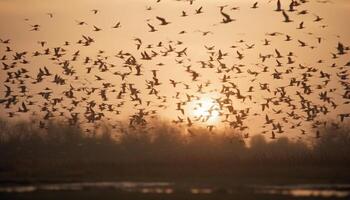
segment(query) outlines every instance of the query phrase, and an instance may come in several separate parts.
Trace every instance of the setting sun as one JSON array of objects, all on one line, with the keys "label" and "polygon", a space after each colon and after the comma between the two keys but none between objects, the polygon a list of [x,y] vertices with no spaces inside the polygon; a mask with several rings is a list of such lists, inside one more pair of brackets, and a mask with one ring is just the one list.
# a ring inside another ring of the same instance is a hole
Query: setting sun
[{"label": "setting sun", "polygon": [[0,199],[145,199],[222,199],[281,199],[350,199],[350,29],[345,23],[350,17],[350,0],[87,0],[62,1],[57,0],[0,0]]},{"label": "setting sun", "polygon": [[219,110],[219,107],[215,101],[216,100],[214,100],[210,98],[204,98],[202,99],[193,101],[190,106],[192,111],[192,115],[194,118],[202,123],[207,124],[215,124],[219,122],[219,116],[220,114],[218,110]]}]

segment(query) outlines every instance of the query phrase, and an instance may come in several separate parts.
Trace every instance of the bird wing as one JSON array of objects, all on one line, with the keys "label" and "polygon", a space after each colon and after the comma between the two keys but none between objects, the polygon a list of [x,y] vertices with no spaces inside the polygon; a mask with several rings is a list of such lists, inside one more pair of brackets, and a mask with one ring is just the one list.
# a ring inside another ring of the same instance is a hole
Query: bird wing
[{"label": "bird wing", "polygon": [[156,17],[157,19],[161,21],[161,23],[166,23],[166,20],[164,18],[157,16]]},{"label": "bird wing", "polygon": [[285,19],[285,21],[290,21],[289,18],[289,17],[285,11],[282,12],[282,13]]}]

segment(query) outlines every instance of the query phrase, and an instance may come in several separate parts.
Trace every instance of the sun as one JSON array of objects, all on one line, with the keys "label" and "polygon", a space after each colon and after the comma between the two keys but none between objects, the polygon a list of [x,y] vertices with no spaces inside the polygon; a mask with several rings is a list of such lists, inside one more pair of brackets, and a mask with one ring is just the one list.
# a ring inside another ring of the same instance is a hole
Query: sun
[{"label": "sun", "polygon": [[208,125],[217,124],[219,120],[220,113],[219,112],[219,106],[216,101],[210,98],[203,98],[201,99],[192,101],[190,110],[191,109],[192,110],[191,114],[196,120],[200,122]]}]

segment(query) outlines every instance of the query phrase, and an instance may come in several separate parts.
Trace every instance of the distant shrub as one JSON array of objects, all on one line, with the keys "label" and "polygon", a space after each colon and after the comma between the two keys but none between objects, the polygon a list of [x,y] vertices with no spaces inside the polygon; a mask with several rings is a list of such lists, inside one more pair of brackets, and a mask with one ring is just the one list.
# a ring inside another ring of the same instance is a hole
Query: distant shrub
[{"label": "distant shrub", "polygon": [[248,146],[239,133],[210,132],[206,129],[200,128],[192,129],[192,134],[185,134],[182,128],[163,122],[154,122],[147,128],[143,127],[129,128],[127,124],[122,124],[120,129],[112,129],[105,125],[97,131],[86,133],[82,127],[70,126],[58,121],[48,121],[46,129],[41,129],[29,122],[10,122],[0,119],[0,163],[14,166],[16,162],[26,160],[36,160],[40,161],[51,160],[62,160],[62,162],[106,162],[119,164],[126,163],[159,163],[164,164],[179,163],[188,164],[202,162],[212,162],[238,165],[243,164],[249,164],[288,165],[292,164],[301,165],[323,164],[346,165],[350,163],[350,141],[349,126],[339,129],[329,128],[322,130],[322,137],[315,140],[312,146],[301,140],[295,141],[284,138],[268,141],[261,135],[252,136]]}]

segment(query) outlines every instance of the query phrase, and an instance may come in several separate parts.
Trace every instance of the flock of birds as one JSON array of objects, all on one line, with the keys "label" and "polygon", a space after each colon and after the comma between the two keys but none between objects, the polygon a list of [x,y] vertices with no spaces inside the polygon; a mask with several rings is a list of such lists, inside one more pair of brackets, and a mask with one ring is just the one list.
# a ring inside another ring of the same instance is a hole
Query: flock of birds
[{"label": "flock of birds", "polygon": [[[272,139],[294,130],[299,138],[308,134],[307,124],[317,130],[312,137],[319,138],[323,135],[318,128],[322,125],[340,129],[341,123],[350,119],[350,92],[349,73],[350,61],[344,62],[350,48],[341,42],[336,42],[327,61],[317,58],[314,62],[306,64],[303,60],[298,60],[298,52],[307,49],[313,51],[324,42],[324,38],[315,36],[315,42],[309,42],[296,38],[292,34],[277,32],[267,32],[262,43],[254,43],[241,39],[226,48],[203,44],[206,58],[198,61],[191,59],[191,47],[181,40],[168,40],[150,44],[141,36],[133,38],[134,45],[132,53],[121,49],[114,56],[107,55],[106,51],[100,49],[95,56],[85,56],[82,49],[96,49],[95,44],[101,39],[84,33],[78,41],[65,41],[62,47],[49,47],[50,41],[36,41],[39,49],[34,51],[14,51],[12,39],[0,39],[0,48],[1,76],[4,82],[1,88],[0,104],[1,112],[11,118],[26,114],[37,116],[39,128],[47,128],[48,121],[52,119],[61,119],[72,125],[91,124],[96,127],[99,121],[108,121],[113,129],[121,129],[118,116],[128,117],[130,127],[146,126],[150,118],[162,117],[161,111],[168,113],[173,123],[187,128],[188,133],[195,136],[194,126],[205,126],[210,131],[215,131],[220,124],[243,133],[245,138],[249,138],[250,126],[259,127],[259,131]],[[306,29],[306,23],[315,24],[321,30],[326,29],[321,16],[315,15],[312,20],[295,22],[294,17],[311,16],[310,11],[304,8],[310,3],[306,0],[293,0],[289,1],[271,0],[268,3],[276,3],[276,8],[270,12],[280,12],[280,18],[276,18],[276,23],[285,23],[300,31]],[[175,19],[170,20],[167,16],[159,16],[154,12],[156,6],[165,2],[158,0],[147,7],[145,12],[151,12],[154,18],[141,22],[139,27],[150,34],[155,34],[173,24],[177,23]],[[260,9],[263,5],[258,1],[248,7],[222,5],[217,8],[217,14],[221,19],[215,26],[225,26],[230,29],[235,26],[235,22],[239,20],[232,17],[237,10]],[[179,18],[190,19],[192,15],[205,15],[205,7],[193,0],[176,0],[182,2],[189,11],[179,11]],[[209,98],[213,101],[202,115],[193,116],[187,106],[193,103],[195,109],[202,107],[201,96],[209,93],[214,95]],[[76,27],[91,27],[91,32],[104,32],[106,28],[102,28],[87,21],[76,21]],[[199,34],[204,38],[215,34],[215,28],[209,31],[195,30],[195,37]],[[45,60],[45,64],[38,68],[33,67],[31,60],[40,59]],[[29,28],[30,32],[40,32],[43,26],[39,24],[32,24]],[[165,75],[170,68],[184,71],[172,77]],[[110,29],[122,29],[128,24],[121,21],[112,25]],[[207,123],[215,111],[220,122],[212,124]],[[284,42],[286,49],[279,49],[273,45],[276,40]],[[103,10],[92,9],[90,15],[99,15]],[[335,121],[328,121],[327,116],[335,112]],[[188,35],[191,30],[183,30],[177,35]],[[162,62],[165,58],[174,61],[174,65]],[[92,132],[95,127],[86,126],[86,132]],[[47,17],[55,19],[54,13],[47,13]],[[254,64],[246,57],[255,56]],[[288,50],[288,45],[292,45],[297,51]],[[259,53],[255,54],[253,49],[258,49]],[[325,63],[334,62],[329,66]]]}]

